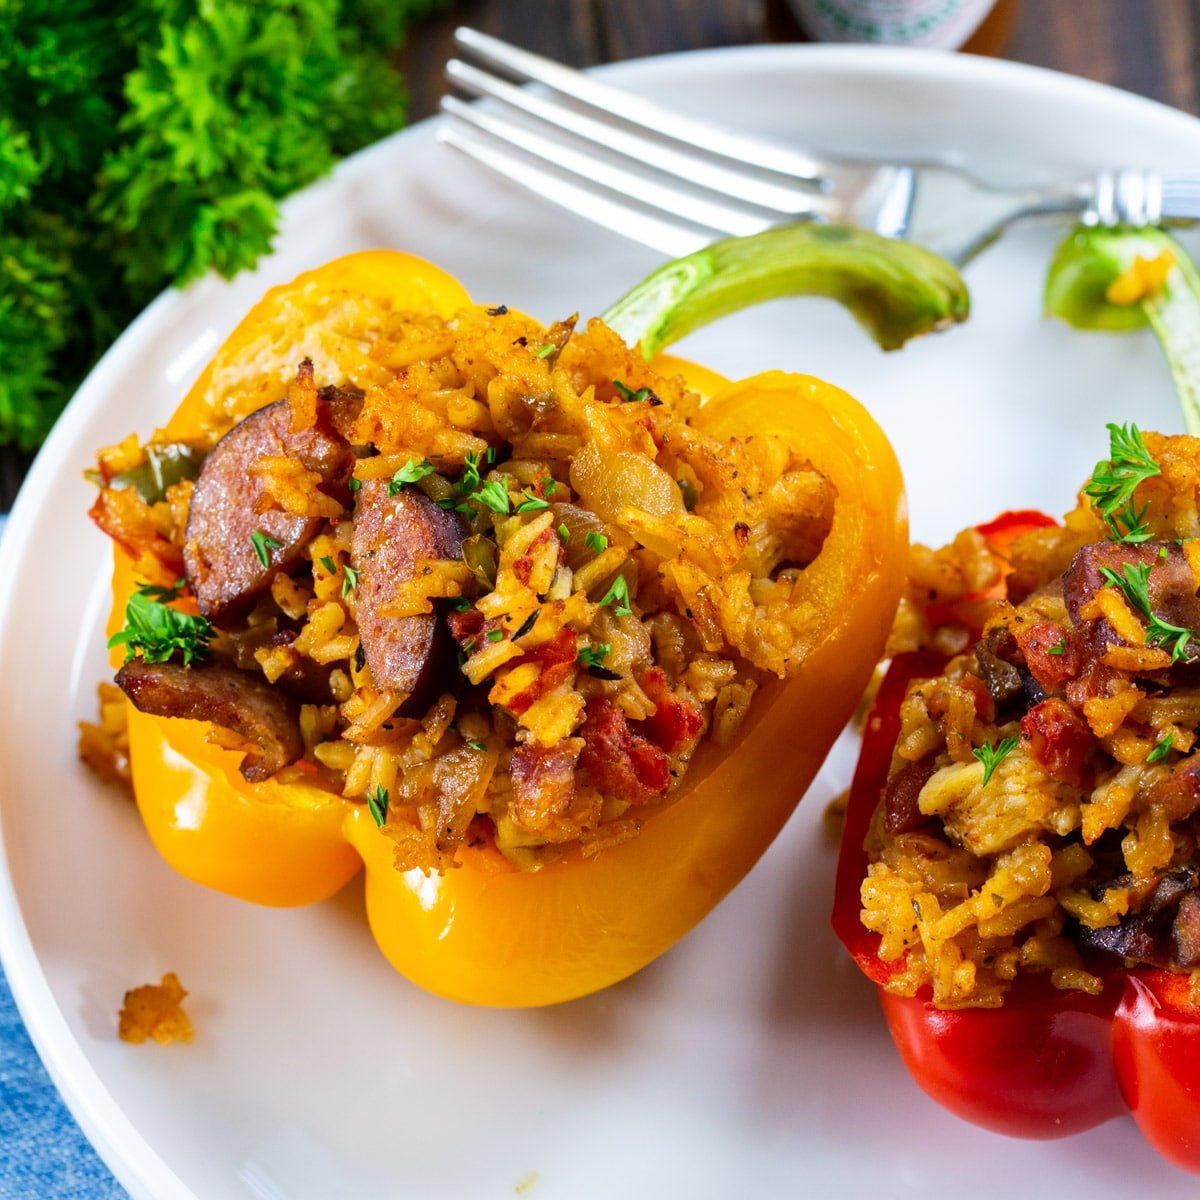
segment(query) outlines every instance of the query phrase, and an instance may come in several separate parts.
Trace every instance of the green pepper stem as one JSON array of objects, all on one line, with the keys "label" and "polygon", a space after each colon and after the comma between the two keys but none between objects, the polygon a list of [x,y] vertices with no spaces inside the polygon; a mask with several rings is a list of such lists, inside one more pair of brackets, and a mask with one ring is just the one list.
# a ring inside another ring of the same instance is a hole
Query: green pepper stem
[{"label": "green pepper stem", "polygon": [[819,295],[842,302],[885,351],[897,348],[913,337],[965,320],[970,309],[967,289],[955,267],[929,250],[850,227],[819,224],[792,224],[751,236],[719,241],[695,253],[666,264],[616,302],[602,318],[631,345],[639,343],[647,359],[704,324],[757,303],[786,296]]},{"label": "green pepper stem", "polygon": [[[1047,277],[1045,296],[1047,311],[1079,329],[1124,330],[1149,325],[1158,339],[1172,374],[1189,434],[1200,435],[1200,272],[1178,242],[1162,229],[1096,228],[1078,228],[1059,246]],[[1165,251],[1172,256],[1173,264],[1162,287],[1130,305],[1113,304],[1107,297],[1109,285],[1135,266],[1137,258],[1152,262]]]}]

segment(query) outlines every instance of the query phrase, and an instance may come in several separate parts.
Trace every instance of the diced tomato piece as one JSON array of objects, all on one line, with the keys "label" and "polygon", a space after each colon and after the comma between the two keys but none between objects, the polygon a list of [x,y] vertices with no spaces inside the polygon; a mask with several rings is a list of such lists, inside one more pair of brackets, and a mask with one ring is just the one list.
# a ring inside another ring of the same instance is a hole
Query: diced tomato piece
[{"label": "diced tomato piece", "polygon": [[452,635],[460,645],[477,637],[484,632],[484,616],[476,608],[472,607],[464,611],[452,611],[447,614],[447,622]]},{"label": "diced tomato piece", "polygon": [[1089,780],[1090,776],[1086,760],[1093,738],[1089,725],[1064,700],[1054,697],[1042,702],[1030,710],[1021,721],[1022,736],[1027,742],[1034,757],[1051,777],[1082,788]]},{"label": "diced tomato piece", "polygon": [[639,724],[651,740],[669,754],[674,754],[689,745],[698,737],[703,725],[703,713],[697,704],[681,698],[670,689],[664,670],[655,666],[638,676],[638,682],[647,696],[656,706],[656,713]]},{"label": "diced tomato piece", "polygon": [[527,651],[523,659],[517,662],[535,662],[541,665],[540,673],[530,686],[510,699],[505,706],[517,716],[525,712],[533,703],[569,678],[574,668],[578,647],[578,637],[573,631],[563,628],[546,642]]},{"label": "diced tomato piece", "polygon": [[590,703],[579,735],[585,742],[579,764],[587,773],[595,787],[607,795],[638,805],[647,804],[666,793],[670,783],[669,759],[664,751],[645,737],[631,730],[623,712],[609,700]]},{"label": "diced tomato piece", "polygon": [[535,554],[540,547],[552,541],[556,543],[561,558],[561,543],[556,532],[552,529],[547,529],[534,538],[528,549],[513,561],[513,571],[522,584],[529,585]]},{"label": "diced tomato piece", "polygon": [[562,628],[550,639],[537,646],[526,650],[523,661],[534,661],[550,665],[575,663],[578,649],[578,636],[570,629]]},{"label": "diced tomato piece", "polygon": [[133,488],[116,489],[106,488],[100,491],[88,514],[101,530],[124,548],[127,553],[135,559],[146,552],[156,558],[173,577],[184,574],[182,550],[161,533],[155,522],[152,511]]},{"label": "diced tomato piece", "polygon": [[1086,646],[1074,631],[1065,629],[1056,623],[1047,621],[1017,628],[1014,634],[1031,673],[1046,692],[1060,691],[1067,681],[1077,677],[1083,669],[1088,658]]}]

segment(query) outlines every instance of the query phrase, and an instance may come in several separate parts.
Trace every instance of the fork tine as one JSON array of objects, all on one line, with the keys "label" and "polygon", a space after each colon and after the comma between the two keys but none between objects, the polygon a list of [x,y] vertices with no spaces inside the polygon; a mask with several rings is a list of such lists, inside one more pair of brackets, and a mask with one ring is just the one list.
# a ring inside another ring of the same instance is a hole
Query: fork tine
[{"label": "fork tine", "polygon": [[508,150],[460,125],[447,121],[438,130],[439,139],[461,151],[504,176],[585,219],[658,250],[669,257],[683,257],[711,243],[711,234],[660,218],[640,209],[633,203],[597,192],[593,185],[582,186],[526,157]]},{"label": "fork tine", "polygon": [[651,208],[657,208],[674,216],[728,235],[742,236],[760,232],[776,222],[773,218],[755,215],[723,204],[711,202],[683,189],[655,182],[645,176],[577,151],[559,142],[545,137],[495,112],[489,112],[451,96],[445,96],[441,103],[442,111],[486,134],[505,142],[559,168],[562,172],[581,177]]},{"label": "fork tine", "polygon": [[510,45],[470,27],[459,27],[455,32],[455,44],[474,57],[520,79],[539,82],[564,95],[673,140],[743,164],[749,164],[785,175],[791,179],[820,183],[823,173],[820,163],[785,146],[753,140],[706,122],[681,116],[633,94],[612,87],[552,61]]},{"label": "fork tine", "polygon": [[746,171],[732,171],[693,152],[687,154],[670,146],[558,104],[498,78],[458,59],[448,61],[445,75],[462,90],[497,100],[541,121],[660,171],[732,198],[790,217],[812,215],[835,216],[837,201],[806,186],[783,186],[747,175]]}]

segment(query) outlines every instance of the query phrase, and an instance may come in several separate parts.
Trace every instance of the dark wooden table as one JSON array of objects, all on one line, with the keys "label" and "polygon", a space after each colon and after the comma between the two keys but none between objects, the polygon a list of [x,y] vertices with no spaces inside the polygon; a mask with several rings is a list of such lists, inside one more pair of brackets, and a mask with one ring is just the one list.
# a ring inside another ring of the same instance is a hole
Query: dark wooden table
[{"label": "dark wooden table", "polygon": [[[451,48],[451,35],[455,24],[470,24],[576,67],[657,53],[729,45],[805,40],[785,0],[460,0],[415,32],[403,60],[412,97],[411,114],[415,120],[433,113],[442,90],[440,74]],[[1050,67],[1121,87],[1196,114],[1200,109],[1200,0],[1002,0],[1009,11],[1001,14],[1007,27],[998,54],[1018,61]]]},{"label": "dark wooden table", "polygon": [[[454,0],[441,15],[426,21],[413,35],[400,61],[411,93],[410,115],[414,121],[435,112],[442,89],[442,68],[451,51],[452,31],[457,24],[470,24],[577,67],[650,54],[726,45],[798,41],[805,38],[785,0]],[[999,54],[1015,60],[1055,68],[1121,87],[1194,113],[1200,110],[1200,0],[1002,0]],[[10,450],[0,453],[0,512],[9,508],[29,459]]]}]

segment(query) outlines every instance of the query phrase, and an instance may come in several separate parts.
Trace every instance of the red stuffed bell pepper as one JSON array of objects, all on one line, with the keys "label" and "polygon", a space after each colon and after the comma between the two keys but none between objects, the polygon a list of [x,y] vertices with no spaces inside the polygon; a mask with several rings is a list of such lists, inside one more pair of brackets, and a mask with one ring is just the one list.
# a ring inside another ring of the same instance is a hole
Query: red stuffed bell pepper
[{"label": "red stuffed bell pepper", "polygon": [[1200,1025],[1196,823],[1200,800],[1194,718],[1187,713],[1200,657],[1194,469],[1200,457],[1195,441],[1114,429],[1112,459],[1096,468],[1085,502],[1059,527],[1037,513],[1008,514],[925,559],[917,552],[907,608],[911,651],[895,655],[870,712],[846,814],[833,917],[834,930],[878,990],[893,1039],[909,1072],[928,1094],[956,1115],[997,1133],[1048,1139],[1087,1130],[1128,1110],[1156,1151],[1185,1170],[1200,1172]]}]

